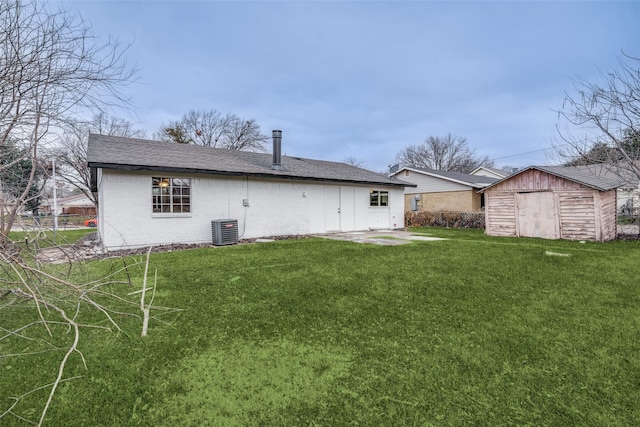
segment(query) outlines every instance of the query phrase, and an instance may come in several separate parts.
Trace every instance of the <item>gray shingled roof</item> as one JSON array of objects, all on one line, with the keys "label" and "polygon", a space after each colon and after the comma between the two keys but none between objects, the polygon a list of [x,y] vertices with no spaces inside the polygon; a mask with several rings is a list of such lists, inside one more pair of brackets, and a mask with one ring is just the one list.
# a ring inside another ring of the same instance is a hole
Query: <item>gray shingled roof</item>
[{"label": "gray shingled roof", "polygon": [[505,178],[483,189],[483,191],[496,185],[501,182],[509,179],[514,176],[533,169],[538,170],[576,182],[586,186],[592,188],[602,191],[606,191],[622,187],[623,183],[620,178],[608,175],[595,175],[594,170],[584,167],[556,166],[530,166],[520,170]]},{"label": "gray shingled roof", "polygon": [[422,168],[408,168],[423,172],[450,180],[456,181],[477,188],[483,187],[487,185],[498,181],[499,179],[490,177],[474,175],[458,172],[447,171]]},{"label": "gray shingled roof", "polygon": [[597,175],[590,170],[585,168],[562,166],[540,166],[538,169],[582,184],[602,191],[605,191],[618,188],[622,185],[622,181],[619,178],[606,175]]},{"label": "gray shingled roof", "polygon": [[502,169],[484,166],[481,166],[484,168],[494,173],[504,176],[510,175],[511,173],[512,172],[508,171]]},{"label": "gray shingled roof", "polygon": [[258,153],[139,139],[91,134],[88,141],[87,160],[90,167],[127,170],[141,170],[223,175],[248,176],[354,183],[405,187],[415,185],[377,173],[343,163],[284,156],[281,158],[282,171],[272,169],[272,154]]},{"label": "gray shingled roof", "polygon": [[577,170],[587,172],[594,175],[604,177],[618,182],[619,184],[618,188],[638,188],[640,184],[640,179],[632,170],[631,165],[627,163],[621,163],[616,165],[600,164],[574,166]]}]

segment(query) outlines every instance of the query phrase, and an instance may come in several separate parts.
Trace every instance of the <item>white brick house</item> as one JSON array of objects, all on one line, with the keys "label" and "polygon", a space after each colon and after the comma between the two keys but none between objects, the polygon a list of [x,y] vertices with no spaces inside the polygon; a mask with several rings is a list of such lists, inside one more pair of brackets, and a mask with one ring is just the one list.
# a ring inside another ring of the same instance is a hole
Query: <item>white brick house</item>
[{"label": "white brick house", "polygon": [[280,139],[274,131],[274,155],[220,149],[191,145],[98,135],[89,135],[88,162],[93,178],[92,191],[97,192],[99,200],[98,231],[105,247],[110,250],[176,243],[203,243],[212,241],[211,221],[218,219],[237,219],[239,239],[285,235],[301,235],[341,231],[353,231],[378,228],[389,229],[404,228],[404,187],[410,184],[347,164],[284,156],[280,157]]}]

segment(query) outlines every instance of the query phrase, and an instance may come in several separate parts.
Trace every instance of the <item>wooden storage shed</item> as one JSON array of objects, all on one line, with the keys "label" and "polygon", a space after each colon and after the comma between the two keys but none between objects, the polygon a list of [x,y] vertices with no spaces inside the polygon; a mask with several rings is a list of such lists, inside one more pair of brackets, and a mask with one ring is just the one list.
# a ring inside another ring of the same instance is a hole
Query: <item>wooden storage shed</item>
[{"label": "wooden storage shed", "polygon": [[500,236],[535,237],[551,239],[606,241],[615,239],[617,235],[616,220],[616,189],[619,184],[617,180],[592,174],[586,171],[571,167],[555,166],[530,166],[481,190],[485,195],[485,222],[487,235]]}]

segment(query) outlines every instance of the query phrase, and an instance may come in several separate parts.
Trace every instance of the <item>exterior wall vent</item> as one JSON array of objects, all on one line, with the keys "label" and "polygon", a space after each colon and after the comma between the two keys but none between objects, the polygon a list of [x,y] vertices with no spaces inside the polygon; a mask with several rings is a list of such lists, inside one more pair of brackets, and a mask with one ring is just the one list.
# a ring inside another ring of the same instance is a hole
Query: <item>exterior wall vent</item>
[{"label": "exterior wall vent", "polygon": [[237,220],[233,219],[220,219],[211,221],[212,233],[212,239],[215,246],[238,244],[238,227]]}]

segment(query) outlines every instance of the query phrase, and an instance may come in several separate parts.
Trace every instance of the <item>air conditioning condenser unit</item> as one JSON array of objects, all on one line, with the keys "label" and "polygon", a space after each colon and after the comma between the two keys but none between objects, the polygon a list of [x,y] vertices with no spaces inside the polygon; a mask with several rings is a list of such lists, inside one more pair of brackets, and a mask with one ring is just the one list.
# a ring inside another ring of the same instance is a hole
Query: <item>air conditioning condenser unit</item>
[{"label": "air conditioning condenser unit", "polygon": [[238,227],[237,220],[233,219],[220,219],[211,221],[213,244],[216,246],[238,244]]}]

